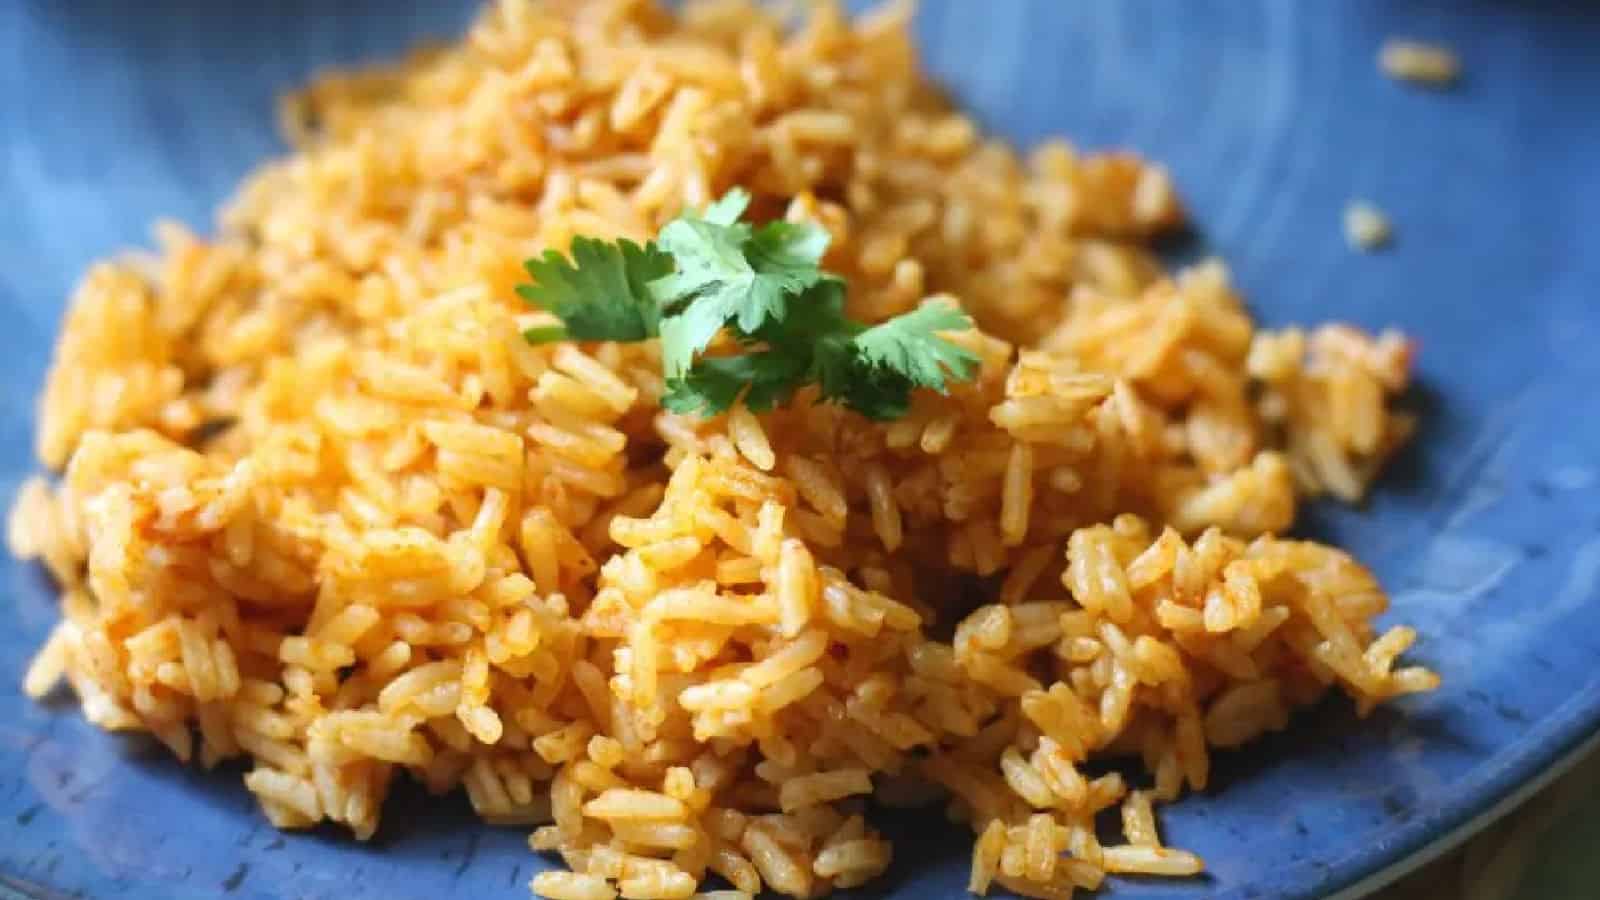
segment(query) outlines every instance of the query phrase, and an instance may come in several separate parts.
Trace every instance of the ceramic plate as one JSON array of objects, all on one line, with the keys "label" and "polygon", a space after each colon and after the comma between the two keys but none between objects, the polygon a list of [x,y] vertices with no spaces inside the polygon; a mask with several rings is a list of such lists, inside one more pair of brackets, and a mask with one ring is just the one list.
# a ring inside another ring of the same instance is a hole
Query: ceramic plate
[{"label": "ceramic plate", "polygon": [[[1358,885],[1447,837],[1547,770],[1600,725],[1600,404],[1600,252],[1600,122],[1592,96],[1600,77],[1600,14],[1593,5],[1507,0],[1316,3],[1008,0],[994,3],[927,0],[917,22],[927,66],[991,129],[1024,145],[1061,132],[1087,147],[1131,147],[1169,165],[1194,215],[1197,248],[1224,256],[1265,323],[1343,319],[1369,327],[1397,326],[1419,338],[1421,435],[1361,509],[1314,505],[1302,531],[1343,545],[1374,566],[1395,597],[1391,617],[1418,625],[1416,659],[1444,676],[1443,689],[1356,721],[1348,705],[1333,701],[1301,714],[1290,731],[1220,758],[1213,788],[1163,813],[1167,841],[1202,853],[1210,873],[1192,882],[1115,881],[1107,894],[1123,897],[1315,898]],[[149,221],[167,215],[201,225],[247,169],[282,149],[273,134],[272,96],[322,65],[393,54],[419,38],[455,35],[471,10],[454,4],[343,0],[240,4],[192,0],[13,0],[0,6],[0,399],[0,475],[7,498],[32,467],[33,406],[66,294],[90,260],[147,240]],[[53,591],[41,572],[5,560],[0,573],[0,885],[38,896],[440,898],[522,897],[537,866],[520,830],[476,826],[460,800],[426,806],[410,793],[396,798],[378,839],[361,846],[335,830],[280,835],[260,818],[234,770],[208,774],[181,767],[146,741],[105,735],[84,724],[70,702],[39,707],[14,688],[55,616]],[[963,896],[969,838],[950,827],[891,820],[898,862],[871,896],[944,900]],[[1389,82],[1375,70],[1376,48],[1391,34],[1438,40],[1459,50],[1466,78],[1444,93]],[[1344,246],[1340,212],[1351,198],[1369,198],[1393,217],[1397,240],[1388,252],[1358,255]]]}]

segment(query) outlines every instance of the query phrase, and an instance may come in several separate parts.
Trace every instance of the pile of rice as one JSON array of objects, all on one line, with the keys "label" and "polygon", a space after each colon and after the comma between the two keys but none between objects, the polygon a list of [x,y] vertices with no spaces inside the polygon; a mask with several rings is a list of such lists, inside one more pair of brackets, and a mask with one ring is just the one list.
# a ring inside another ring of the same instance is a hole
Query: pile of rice
[{"label": "pile of rice", "polygon": [[[558,900],[688,897],[726,880],[725,899],[769,890],[802,898],[869,881],[889,865],[892,849],[864,816],[872,807],[937,805],[976,832],[970,887],[1060,899],[1113,873],[1193,874],[1202,861],[1159,840],[1152,807],[1207,785],[1209,748],[1244,745],[1336,686],[1363,708],[1438,683],[1428,670],[1395,665],[1415,632],[1373,627],[1388,600],[1369,572],[1336,548],[1278,538],[1306,494],[1357,498],[1410,425],[1390,404],[1407,383],[1408,342],[1344,327],[1259,332],[1215,263],[1168,278],[1142,242],[1183,219],[1166,173],[1129,155],[1082,155],[1055,141],[1022,158],[949,107],[918,71],[903,3],[850,22],[825,4],[792,28],[741,0],[691,4],[679,15],[642,0],[504,1],[487,10],[463,42],[386,69],[327,76],[285,105],[297,152],[251,177],[210,241],[164,225],[159,254],[96,265],[73,298],[39,410],[38,455],[60,477],[27,483],[10,521],[13,552],[43,561],[61,584],[63,617],[25,677],[35,697],[65,678],[96,725],[150,732],[186,762],[249,758],[245,784],[279,828],[338,822],[370,838],[393,780],[410,776],[440,794],[462,787],[484,820],[530,826],[532,848],[559,854],[569,869],[536,876],[533,891]],[[825,264],[849,278],[854,313],[881,319],[936,293],[955,296],[985,329],[957,336],[984,361],[980,377],[947,397],[923,391],[905,420],[879,425],[802,395],[788,409],[705,420],[663,413],[656,344],[525,344],[519,330],[541,320],[513,297],[522,260],[579,235],[649,237],[669,218],[737,184],[757,194],[757,212],[819,222],[834,236]],[[1124,842],[1099,843],[1095,815],[1120,805]],[[1091,779],[1085,761],[1119,756],[1144,762]]]}]

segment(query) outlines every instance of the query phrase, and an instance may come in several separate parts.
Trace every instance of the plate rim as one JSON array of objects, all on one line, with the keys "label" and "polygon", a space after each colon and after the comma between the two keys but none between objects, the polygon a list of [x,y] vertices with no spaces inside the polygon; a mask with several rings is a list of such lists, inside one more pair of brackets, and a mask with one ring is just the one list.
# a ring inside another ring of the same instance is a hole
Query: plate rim
[{"label": "plate rim", "polygon": [[1592,688],[1568,701],[1575,709],[1555,713],[1547,735],[1532,730],[1506,748],[1504,760],[1489,759],[1489,771],[1468,779],[1469,786],[1454,800],[1391,831],[1381,843],[1333,863],[1325,882],[1293,895],[1300,900],[1356,900],[1367,897],[1455,849],[1522,806],[1589,755],[1600,750],[1600,691]]}]

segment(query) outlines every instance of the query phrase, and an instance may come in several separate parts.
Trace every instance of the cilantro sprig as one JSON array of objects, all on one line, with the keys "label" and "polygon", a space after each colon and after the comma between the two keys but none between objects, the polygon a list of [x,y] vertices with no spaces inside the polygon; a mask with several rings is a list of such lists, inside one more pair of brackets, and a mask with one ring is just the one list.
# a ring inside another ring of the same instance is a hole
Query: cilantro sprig
[{"label": "cilantro sprig", "polygon": [[[841,404],[871,419],[891,420],[905,415],[916,387],[946,392],[951,382],[972,380],[978,369],[977,357],[940,334],[972,328],[971,319],[956,307],[932,303],[870,327],[844,315],[845,282],[819,267],[830,236],[813,224],[774,221],[755,226],[742,221],[751,197],[737,188],[699,213],[687,212],[663,227],[656,240],[641,246],[626,240],[611,243],[587,237],[574,238],[568,258],[552,250],[524,264],[533,281],[516,289],[527,303],[556,315],[563,325],[529,329],[524,335],[533,344],[565,339],[633,342],[660,337],[666,387],[662,405],[675,412],[716,416],[739,401],[758,413],[785,404],[802,386],[817,384],[823,400]],[[712,342],[724,330],[736,341],[736,352],[706,354]]]}]

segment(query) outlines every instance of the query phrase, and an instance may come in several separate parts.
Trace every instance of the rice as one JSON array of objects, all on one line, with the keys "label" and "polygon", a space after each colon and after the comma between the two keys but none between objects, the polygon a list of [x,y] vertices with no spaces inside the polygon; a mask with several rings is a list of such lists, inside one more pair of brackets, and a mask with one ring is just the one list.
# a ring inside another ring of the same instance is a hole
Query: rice
[{"label": "rice", "polygon": [[[1416,632],[1374,625],[1388,602],[1371,574],[1336,548],[1279,538],[1305,496],[1359,498],[1412,426],[1394,404],[1407,385],[1410,343],[1340,325],[1259,331],[1216,262],[1166,276],[1145,243],[1183,218],[1167,172],[1127,154],[1082,155],[1057,140],[1022,158],[946,105],[918,72],[902,3],[851,21],[825,3],[791,31],[742,0],[691,3],[678,15],[649,3],[504,0],[486,10],[465,40],[388,68],[326,75],[284,106],[296,153],[247,180],[210,241],[164,225],[157,256],[97,264],[72,298],[39,409],[38,455],[59,476],[30,479],[18,495],[8,529],[13,554],[45,563],[62,588],[62,617],[24,677],[36,698],[65,680],[98,726],[150,731],[185,760],[247,759],[246,786],[280,828],[335,822],[368,839],[397,777],[465,794],[485,820],[533,828],[529,845],[566,863],[530,885],[552,900],[689,897],[719,876],[734,888],[705,897],[810,896],[869,882],[889,866],[894,850],[859,812],[866,796],[901,805],[939,804],[976,832],[970,888],[1061,898],[1115,874],[1192,875],[1202,861],[1159,842],[1154,808],[1208,784],[1210,747],[1245,744],[1336,687],[1361,709],[1438,684],[1432,672],[1399,662]],[[527,345],[519,332],[548,320],[514,301],[521,260],[583,234],[645,239],[673,215],[740,184],[767,213],[818,222],[833,234],[826,264],[850,279],[853,313],[870,320],[955,297],[984,329],[956,336],[982,361],[979,377],[944,396],[920,392],[903,420],[877,425],[802,393],[785,409],[700,420],[662,411],[659,349],[652,343]],[[1133,754],[1148,770],[1088,777],[1088,762]],[[1095,819],[1121,811],[1125,844],[1101,846]]]},{"label": "rice", "polygon": [[1455,53],[1447,47],[1415,41],[1391,38],[1385,41],[1380,51],[1379,64],[1383,72],[1390,77],[1421,85],[1441,88],[1453,85],[1460,78],[1460,62]]},{"label": "rice", "polygon": [[1377,249],[1387,244],[1391,240],[1392,229],[1388,219],[1381,211],[1369,203],[1358,201],[1350,203],[1345,209],[1343,223],[1347,243],[1354,249],[1368,251]]}]

